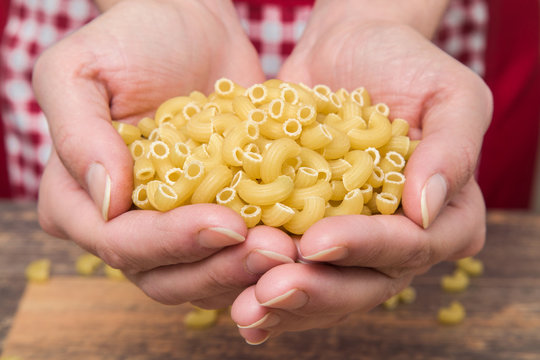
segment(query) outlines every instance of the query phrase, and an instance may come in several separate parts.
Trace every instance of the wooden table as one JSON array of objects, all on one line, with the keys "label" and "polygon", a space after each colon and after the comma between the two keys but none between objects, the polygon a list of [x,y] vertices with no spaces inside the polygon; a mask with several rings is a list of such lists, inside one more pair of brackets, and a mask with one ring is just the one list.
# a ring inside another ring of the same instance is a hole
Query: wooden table
[{"label": "wooden table", "polygon": [[[485,275],[472,280],[471,286],[465,293],[452,295],[441,292],[439,285],[440,276],[452,272],[453,264],[438,264],[429,272],[412,282],[418,293],[418,300],[410,305],[402,305],[392,312],[378,308],[367,314],[353,314],[347,322],[332,329],[285,334],[258,347],[247,346],[238,335],[230,318],[224,313],[215,327],[204,331],[186,330],[182,324],[183,316],[190,310],[189,306],[169,307],[152,302],[130,283],[107,280],[103,277],[81,278],[74,271],[74,260],[83,252],[71,243],[52,238],[39,229],[33,204],[0,203],[0,343],[6,355],[19,355],[23,359],[256,359],[475,359],[540,359],[540,215],[515,212],[491,212],[488,216],[488,241],[479,258],[485,262]],[[44,257],[51,259],[53,277],[49,284],[25,286],[24,268],[30,261]],[[461,301],[467,309],[468,316],[465,322],[457,326],[441,326],[435,321],[438,308],[455,299]]]}]

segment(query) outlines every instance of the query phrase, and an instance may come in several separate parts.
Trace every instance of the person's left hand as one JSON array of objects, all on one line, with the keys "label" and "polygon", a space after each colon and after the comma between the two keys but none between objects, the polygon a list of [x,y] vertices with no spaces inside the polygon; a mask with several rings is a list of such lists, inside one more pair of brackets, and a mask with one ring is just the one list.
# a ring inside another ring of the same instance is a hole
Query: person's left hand
[{"label": "person's left hand", "polygon": [[351,90],[364,85],[375,101],[385,102],[391,108],[391,117],[407,118],[411,126],[410,136],[423,139],[407,164],[402,214],[368,216],[356,215],[326,218],[313,225],[300,239],[299,252],[308,263],[285,264],[275,267],[263,275],[256,285],[245,290],[232,305],[232,316],[246,342],[256,344],[285,331],[295,331],[332,326],[356,311],[366,312],[406,287],[415,275],[424,272],[435,263],[473,255],[482,248],[485,237],[485,205],[479,188],[474,178],[474,172],[484,133],[491,118],[491,99],[489,91],[479,77],[440,50],[411,28],[400,24],[378,21],[360,22],[352,16],[333,14],[332,6],[322,11],[315,11],[306,32],[280,73],[281,79],[313,85],[325,84],[336,90],[341,87]]}]

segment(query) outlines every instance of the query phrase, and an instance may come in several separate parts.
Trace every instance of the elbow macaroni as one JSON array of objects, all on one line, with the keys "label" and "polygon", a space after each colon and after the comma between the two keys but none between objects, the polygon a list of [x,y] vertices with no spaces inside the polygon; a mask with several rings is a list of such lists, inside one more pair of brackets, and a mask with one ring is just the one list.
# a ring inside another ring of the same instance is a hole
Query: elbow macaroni
[{"label": "elbow macaroni", "polygon": [[302,234],[315,222],[326,216],[348,215],[392,214],[398,209],[405,184],[404,167],[420,141],[408,138],[409,124],[405,119],[390,119],[390,107],[383,103],[372,104],[369,93],[361,87],[351,91],[343,88],[334,92],[328,86],[320,84],[313,87],[273,79],[245,88],[225,78],[216,81],[213,93],[207,96],[197,91],[167,100],[157,108],[154,117],[143,117],[136,126],[114,120],[113,125],[128,147],[133,159],[134,189],[132,195],[133,204],[139,209],[166,211],[185,204],[214,203],[229,207],[240,215],[249,228],[260,224],[282,228],[293,234]]}]

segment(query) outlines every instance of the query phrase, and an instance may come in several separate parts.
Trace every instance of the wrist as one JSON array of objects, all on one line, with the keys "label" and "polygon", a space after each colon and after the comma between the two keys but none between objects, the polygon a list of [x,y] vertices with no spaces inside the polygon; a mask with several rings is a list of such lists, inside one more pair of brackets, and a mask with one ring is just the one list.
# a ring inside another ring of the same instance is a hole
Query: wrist
[{"label": "wrist", "polygon": [[326,0],[317,0],[314,8],[314,12],[329,13],[336,15],[335,21],[340,21],[345,18],[353,18],[357,21],[374,21],[378,20],[388,22],[392,22],[409,26],[417,31],[428,39],[432,38],[447,7],[449,0],[409,0],[405,1],[389,0],[342,0],[338,1]]}]

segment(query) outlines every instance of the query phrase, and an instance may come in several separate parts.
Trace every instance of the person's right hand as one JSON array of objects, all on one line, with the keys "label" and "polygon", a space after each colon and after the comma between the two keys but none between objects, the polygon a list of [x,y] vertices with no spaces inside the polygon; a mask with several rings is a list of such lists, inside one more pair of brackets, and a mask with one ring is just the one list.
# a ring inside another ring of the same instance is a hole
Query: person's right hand
[{"label": "person's right hand", "polygon": [[[115,6],[89,24],[57,44],[43,54],[36,65],[33,78],[36,96],[47,118],[55,149],[45,170],[41,183],[38,209],[42,227],[51,234],[73,240],[82,247],[104,259],[108,264],[121,269],[150,296],[164,303],[195,301],[204,306],[222,307],[231,303],[237,293],[256,281],[260,273],[277,264],[292,262],[296,256],[295,247],[287,236],[273,229],[263,228],[248,232],[241,217],[228,208],[207,204],[186,206],[164,213],[149,211],[130,211],[132,187],[132,160],[127,148],[111,124],[111,120],[135,122],[144,116],[148,116],[166,99],[196,90],[209,93],[216,78],[227,77],[245,86],[265,80],[255,51],[243,32],[230,1],[210,0],[204,1],[182,0],[142,1],[126,0]],[[223,247],[240,244],[222,251]]]}]

